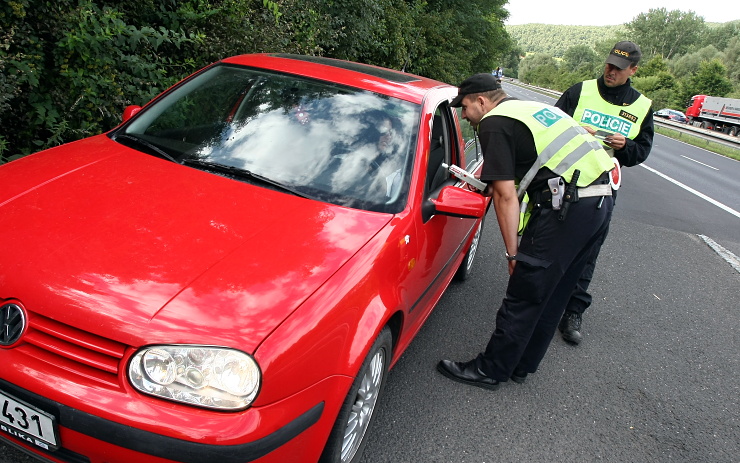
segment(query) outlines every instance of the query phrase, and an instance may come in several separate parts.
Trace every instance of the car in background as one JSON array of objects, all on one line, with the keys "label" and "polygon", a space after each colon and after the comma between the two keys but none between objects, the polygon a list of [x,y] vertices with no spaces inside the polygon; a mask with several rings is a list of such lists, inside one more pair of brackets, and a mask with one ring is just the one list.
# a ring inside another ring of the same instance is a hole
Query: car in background
[{"label": "car in background", "polygon": [[407,348],[454,277],[465,280],[471,273],[489,199],[463,186],[444,165],[457,165],[475,175],[483,165],[478,143],[463,136],[459,112],[448,106],[458,88],[425,78],[371,66],[325,58],[280,54],[257,54],[226,58],[192,75],[142,107],[126,107],[123,123],[109,132],[27,156],[0,166],[1,255],[0,278],[0,439],[46,461],[102,463],[354,462],[358,460],[389,370]]},{"label": "car in background", "polygon": [[675,110],[666,108],[660,110],[653,113],[654,116],[670,120],[675,122],[686,123],[689,121],[685,114],[680,111]]}]

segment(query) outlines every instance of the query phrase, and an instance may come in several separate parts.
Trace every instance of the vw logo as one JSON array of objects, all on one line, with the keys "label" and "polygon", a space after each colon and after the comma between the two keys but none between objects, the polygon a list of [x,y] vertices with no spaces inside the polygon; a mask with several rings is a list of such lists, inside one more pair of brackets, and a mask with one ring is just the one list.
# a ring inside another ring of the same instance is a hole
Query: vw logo
[{"label": "vw logo", "polygon": [[9,346],[18,341],[25,327],[26,320],[25,319],[24,313],[18,305],[11,303],[0,306],[0,346]]}]

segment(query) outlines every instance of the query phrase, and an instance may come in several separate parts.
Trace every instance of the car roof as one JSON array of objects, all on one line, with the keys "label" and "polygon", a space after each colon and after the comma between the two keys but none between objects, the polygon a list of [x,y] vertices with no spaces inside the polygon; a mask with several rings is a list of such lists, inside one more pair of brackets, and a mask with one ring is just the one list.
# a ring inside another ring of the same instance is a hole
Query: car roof
[{"label": "car roof", "polygon": [[423,101],[424,96],[431,90],[437,88],[457,88],[448,84],[427,78],[403,72],[370,65],[323,57],[279,53],[265,54],[240,55],[224,59],[220,62],[278,71],[326,81],[333,82],[390,96],[419,104]]}]

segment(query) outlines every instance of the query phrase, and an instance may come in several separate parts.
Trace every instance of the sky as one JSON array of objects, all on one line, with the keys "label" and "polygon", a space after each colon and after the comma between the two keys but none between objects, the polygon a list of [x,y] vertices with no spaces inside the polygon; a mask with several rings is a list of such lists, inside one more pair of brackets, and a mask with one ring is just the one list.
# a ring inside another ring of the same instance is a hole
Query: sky
[{"label": "sky", "polygon": [[686,13],[691,11],[704,18],[705,22],[716,22],[721,23],[740,19],[740,0],[713,1],[681,0],[620,0],[616,2],[609,2],[599,3],[594,1],[576,0],[563,0],[546,2],[527,0],[510,0],[504,7],[510,14],[509,19],[505,21],[505,25],[516,25],[532,23],[537,23],[559,25],[588,25],[595,26],[618,25],[630,22],[641,13],[646,13],[651,9],[665,8],[669,11],[678,10]]}]

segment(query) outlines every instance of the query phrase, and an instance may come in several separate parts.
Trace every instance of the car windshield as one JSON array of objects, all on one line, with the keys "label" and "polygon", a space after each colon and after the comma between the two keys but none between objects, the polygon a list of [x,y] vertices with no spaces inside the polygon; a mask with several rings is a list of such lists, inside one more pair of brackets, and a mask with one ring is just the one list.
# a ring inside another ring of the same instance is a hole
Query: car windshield
[{"label": "car windshield", "polygon": [[146,108],[113,136],[115,140],[146,152],[197,168],[246,181],[259,180],[304,196],[340,205],[368,210],[395,213],[403,209],[408,192],[419,121],[419,105],[370,92],[293,76],[227,65],[217,65],[195,76]]}]

